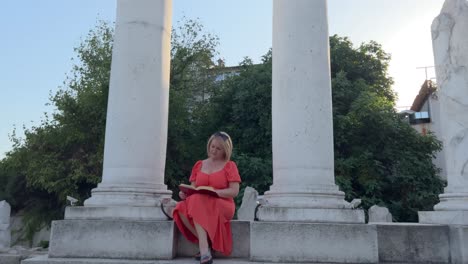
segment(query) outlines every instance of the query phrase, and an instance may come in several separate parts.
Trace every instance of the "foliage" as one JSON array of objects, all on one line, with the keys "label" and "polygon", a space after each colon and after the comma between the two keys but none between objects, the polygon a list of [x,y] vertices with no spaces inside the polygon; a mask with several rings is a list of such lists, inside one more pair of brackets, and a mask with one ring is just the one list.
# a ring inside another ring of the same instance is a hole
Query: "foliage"
[{"label": "foliage", "polygon": [[346,199],[361,198],[366,209],[375,204],[389,207],[396,221],[417,221],[417,211],[430,210],[438,200],[438,194],[442,191],[443,183],[437,176],[439,170],[432,164],[432,156],[442,148],[440,142],[432,135],[423,136],[419,134],[397,115],[394,109],[396,97],[390,87],[393,82],[387,74],[388,65],[390,58],[377,43],[362,44],[359,48],[355,49],[347,38],[332,36],[330,40],[331,46],[331,57],[334,129],[335,174],[337,183],[346,194]]},{"label": "foliage", "polygon": [[219,130],[227,131],[233,139],[235,151],[233,158],[237,163],[242,179],[241,190],[237,200],[239,206],[245,187],[250,186],[262,193],[268,189],[272,182],[272,160],[271,137],[271,86],[272,54],[271,50],[262,57],[262,63],[254,65],[250,59],[246,58],[241,62],[239,74],[231,77],[220,83],[218,89],[210,100],[210,112],[208,113],[207,126]]},{"label": "foliage", "polygon": [[[211,73],[215,67],[214,58],[217,54],[216,48],[219,43],[217,37],[204,31],[203,27],[199,21],[184,18],[178,27],[173,30],[171,42],[171,66],[169,106],[168,139],[165,176],[165,183],[174,191],[181,182],[187,182],[192,166],[196,160],[205,156],[206,148],[205,143],[209,134],[205,126],[207,102],[215,86],[214,77]],[[175,191],[174,196],[179,192]]]},{"label": "foliage", "polygon": [[[388,206],[397,221],[417,221],[417,211],[430,209],[438,200],[438,195],[442,190],[443,183],[437,176],[438,170],[432,163],[432,157],[440,148],[440,142],[431,135],[423,136],[419,134],[399,117],[394,108],[396,97],[391,88],[393,82],[387,73],[390,57],[376,42],[364,43],[355,48],[349,39],[336,36],[330,36],[334,130],[335,172],[337,183],[346,194],[346,199],[362,198],[365,210],[374,204]],[[267,190],[271,182],[272,173],[271,164],[271,51],[264,56],[261,64],[255,65],[247,57],[241,65],[240,74],[225,81],[211,101],[213,112],[209,121],[216,124],[211,127],[219,127],[229,132],[237,143],[235,159],[239,164],[239,169],[244,181],[242,187],[252,185],[261,193]]]},{"label": "foliage", "polygon": [[104,137],[113,33],[112,29],[105,22],[100,22],[95,29],[90,31],[83,43],[75,49],[79,62],[74,65],[62,88],[49,99],[56,109],[51,118],[46,115],[40,125],[25,130],[25,138],[21,140],[13,134],[12,139],[15,144],[13,148],[0,163],[0,175],[8,182],[4,192],[5,197],[12,205],[13,211],[23,210],[25,215],[25,222],[27,237],[31,238],[34,233],[52,220],[62,218],[67,195],[75,197],[82,201],[90,196],[90,191],[100,181],[102,169]]},{"label": "foliage", "polygon": [[[393,108],[396,96],[391,89],[392,79],[386,74],[390,57],[376,42],[363,43],[355,49],[349,39],[336,36],[330,37],[332,80],[336,182],[346,194],[346,199],[363,198],[365,209],[374,204],[387,205],[398,221],[416,221],[416,211],[427,210],[436,203],[443,184],[437,177],[437,170],[431,162],[434,153],[440,149],[440,143],[431,135],[421,136],[398,116]],[[216,75],[225,69],[223,65],[214,63],[219,38],[206,32],[198,21],[184,19],[181,25],[173,30],[172,37],[167,156],[165,182],[174,191],[179,183],[187,180],[192,166],[196,160],[206,156],[205,142],[210,134],[219,130],[227,131],[233,138],[235,150],[233,158],[237,163],[243,179],[241,194],[246,186],[252,186],[262,193],[268,189],[272,182],[271,80],[272,62],[272,50],[265,53],[260,64],[255,64],[247,57],[240,65],[238,74],[223,81],[215,81]],[[26,130],[24,140],[12,135],[14,147],[0,163],[0,200],[7,199],[16,212],[23,209],[31,214],[28,222],[32,232],[51,220],[61,218],[67,194],[76,197],[82,201],[90,196],[90,190],[101,180],[102,170],[104,137],[113,33],[107,24],[100,23],[76,50],[78,61],[64,83],[64,87],[50,98],[56,109],[50,119],[46,116],[40,125]]]}]

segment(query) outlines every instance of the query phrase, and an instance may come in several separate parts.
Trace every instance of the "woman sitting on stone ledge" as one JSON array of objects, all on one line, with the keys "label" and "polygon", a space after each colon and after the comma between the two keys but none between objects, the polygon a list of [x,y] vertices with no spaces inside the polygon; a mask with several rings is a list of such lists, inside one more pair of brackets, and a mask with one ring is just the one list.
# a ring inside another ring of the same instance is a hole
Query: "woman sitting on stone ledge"
[{"label": "woman sitting on stone ledge", "polygon": [[232,237],[230,221],[233,218],[235,210],[235,204],[233,198],[237,196],[239,189],[240,178],[236,164],[230,160],[233,148],[232,141],[228,134],[224,132],[217,132],[208,139],[207,149],[208,159],[197,161],[193,167],[189,180],[194,187],[205,186],[212,186],[217,196],[206,194],[196,193],[188,195],[180,190],[179,197],[183,200],[176,205],[173,214],[174,220],[182,234],[190,241],[194,243],[198,243],[200,252],[196,257],[200,262],[204,264],[213,262],[210,248],[229,256],[232,250]]}]

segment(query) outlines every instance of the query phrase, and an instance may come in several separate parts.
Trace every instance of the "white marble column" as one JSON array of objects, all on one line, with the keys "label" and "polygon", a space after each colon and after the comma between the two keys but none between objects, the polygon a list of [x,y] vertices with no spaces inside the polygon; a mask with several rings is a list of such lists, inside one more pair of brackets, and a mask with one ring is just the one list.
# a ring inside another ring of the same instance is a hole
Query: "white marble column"
[{"label": "white marble column", "polygon": [[[114,43],[112,59],[105,140],[104,163],[102,182],[92,192],[92,197],[84,202],[89,218],[103,218],[110,217],[148,219],[165,219],[158,207],[162,199],[170,197],[172,193],[164,183],[164,175],[166,154],[168,111],[172,0],[118,0]],[[68,210],[65,218],[87,218],[83,214]],[[90,207],[100,207],[98,211]]]},{"label": "white marble column", "polygon": [[440,203],[434,206],[435,212],[420,212],[420,222],[427,223],[451,223],[468,225],[468,95],[468,0],[446,0],[439,16],[434,19],[432,26],[432,33],[437,82],[439,90],[441,132],[446,164],[446,171],[448,184],[443,194],[439,195]]},{"label": "white marble column", "polygon": [[347,209],[349,205],[344,199],[344,193],[340,191],[334,181],[334,164],[333,141],[331,83],[327,6],[327,0],[273,0],[273,75],[272,104],[273,159],[273,184],[265,195],[266,204],[259,210],[259,218],[264,221],[299,221],[322,222],[364,222],[363,211]]}]

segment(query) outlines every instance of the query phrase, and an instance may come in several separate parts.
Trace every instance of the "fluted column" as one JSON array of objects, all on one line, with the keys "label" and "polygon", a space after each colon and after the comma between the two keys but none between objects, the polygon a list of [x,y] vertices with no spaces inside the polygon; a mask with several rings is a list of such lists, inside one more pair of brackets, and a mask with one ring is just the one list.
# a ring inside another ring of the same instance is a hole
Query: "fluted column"
[{"label": "fluted column", "polygon": [[327,12],[327,0],[321,0],[273,0],[273,75],[272,104],[273,162],[273,184],[265,195],[266,204],[259,211],[260,220],[279,221],[290,220],[318,222],[364,222],[363,213],[355,210],[343,210],[350,206],[344,199],[344,193],[340,191],[334,181],[333,125],[332,114],[331,82]]},{"label": "fluted column", "polygon": [[[172,0],[118,0],[114,44],[113,48],[105,140],[104,163],[102,182],[92,192],[92,197],[85,201],[85,207],[105,207],[108,212],[110,207],[130,208],[128,213],[122,212],[122,209],[112,211],[104,215],[133,218],[136,213],[142,219],[140,209],[148,214],[148,210],[141,207],[154,207],[159,205],[162,199],[171,196],[171,192],[164,183],[164,174],[166,154],[168,111]],[[158,208],[152,216],[147,216],[153,219],[162,218]],[[69,211],[69,218],[73,218]]]}]

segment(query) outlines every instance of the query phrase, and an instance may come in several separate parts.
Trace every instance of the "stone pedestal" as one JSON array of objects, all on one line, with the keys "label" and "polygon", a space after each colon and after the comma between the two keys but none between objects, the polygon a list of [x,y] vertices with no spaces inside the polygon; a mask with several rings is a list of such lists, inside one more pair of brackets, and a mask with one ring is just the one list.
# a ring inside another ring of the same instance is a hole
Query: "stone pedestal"
[{"label": "stone pedestal", "polygon": [[259,209],[258,216],[261,221],[294,221],[364,223],[364,212],[360,210],[352,210],[350,205],[344,200],[344,193],[340,191],[334,181],[334,165],[331,84],[329,53],[329,42],[326,0],[297,0],[293,1],[275,0],[273,6],[273,65],[272,114],[273,152],[273,184],[264,196],[266,203]]},{"label": "stone pedestal", "polygon": [[19,255],[13,254],[0,254],[0,263],[3,264],[20,264],[21,260],[21,257]]},{"label": "stone pedestal", "polygon": [[468,264],[468,226],[450,226],[450,247],[452,263]]},{"label": "stone pedestal", "polygon": [[451,263],[449,226],[443,225],[428,225],[409,223],[379,223],[374,225],[377,227],[379,254],[379,263],[420,263],[424,264],[429,263]]},{"label": "stone pedestal", "polygon": [[[213,252],[217,263],[219,258],[236,259],[249,259],[250,255],[250,221],[237,221],[235,220],[231,222],[233,241],[233,250],[230,256],[226,257],[218,252]],[[198,245],[190,242],[179,232],[177,232],[177,257],[185,257],[192,258],[199,250]]]},{"label": "stone pedestal", "polygon": [[301,262],[310,263],[378,263],[378,253],[377,234],[376,227],[371,225],[357,224],[328,224],[306,223],[276,222],[251,222],[251,260],[271,263],[274,262],[282,262],[297,263]]},{"label": "stone pedestal", "polygon": [[175,254],[175,226],[173,221],[137,221],[115,220],[64,220],[62,221],[53,221],[52,226],[51,240],[49,247],[49,258],[99,258],[140,260],[163,259],[172,259]]}]

